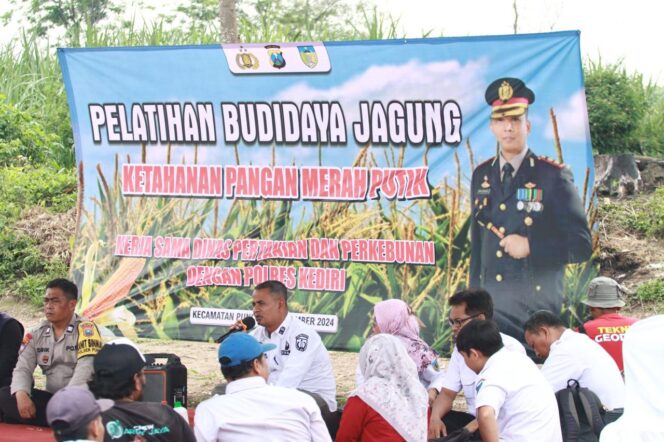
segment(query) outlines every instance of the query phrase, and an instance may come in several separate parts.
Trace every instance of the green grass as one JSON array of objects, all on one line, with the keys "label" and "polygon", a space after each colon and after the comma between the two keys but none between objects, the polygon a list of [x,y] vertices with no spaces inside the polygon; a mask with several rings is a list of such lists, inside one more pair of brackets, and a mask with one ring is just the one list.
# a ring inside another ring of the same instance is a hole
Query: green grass
[{"label": "green grass", "polygon": [[653,194],[642,194],[630,199],[626,199],[609,202],[600,205],[600,218],[606,219],[610,218],[612,224],[617,225],[627,230],[635,232],[646,237],[659,238],[664,238],[664,187],[657,189]]},{"label": "green grass", "polygon": [[664,302],[664,278],[658,278],[644,283],[637,288],[636,295],[641,301],[646,302]]}]

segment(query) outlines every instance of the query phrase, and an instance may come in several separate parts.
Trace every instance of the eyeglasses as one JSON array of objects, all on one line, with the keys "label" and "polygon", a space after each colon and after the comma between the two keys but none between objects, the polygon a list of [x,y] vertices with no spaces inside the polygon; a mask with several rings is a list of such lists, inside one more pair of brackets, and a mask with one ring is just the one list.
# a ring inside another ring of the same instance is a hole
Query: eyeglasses
[{"label": "eyeglasses", "polygon": [[465,318],[461,318],[457,319],[448,318],[448,322],[452,327],[457,326],[461,326],[468,321],[482,314],[483,313],[478,313],[473,315],[472,315]]}]

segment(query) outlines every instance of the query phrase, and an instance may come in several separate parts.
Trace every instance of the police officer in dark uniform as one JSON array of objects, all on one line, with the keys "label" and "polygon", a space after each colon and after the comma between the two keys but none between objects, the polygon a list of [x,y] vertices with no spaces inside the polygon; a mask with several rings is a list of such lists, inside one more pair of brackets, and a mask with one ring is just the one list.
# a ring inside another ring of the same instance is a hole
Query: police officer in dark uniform
[{"label": "police officer in dark uniform", "polygon": [[495,306],[494,318],[503,332],[523,341],[522,325],[535,310],[560,311],[563,300],[563,285],[565,264],[586,261],[591,257],[591,238],[584,210],[570,169],[548,158],[535,155],[527,146],[527,138],[532,126],[528,118],[528,106],[534,102],[534,93],[521,80],[514,78],[500,78],[489,85],[484,96],[492,109],[490,127],[496,137],[499,147],[498,155],[477,166],[472,176],[471,193],[471,206],[472,210],[470,287],[483,287],[491,293]]}]

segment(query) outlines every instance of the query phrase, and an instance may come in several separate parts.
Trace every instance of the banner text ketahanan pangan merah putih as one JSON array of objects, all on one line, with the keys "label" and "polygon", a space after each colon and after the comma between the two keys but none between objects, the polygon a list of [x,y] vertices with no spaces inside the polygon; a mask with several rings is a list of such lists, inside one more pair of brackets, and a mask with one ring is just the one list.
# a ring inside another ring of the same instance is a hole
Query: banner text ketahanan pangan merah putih
[{"label": "banner text ketahanan pangan merah putih", "polygon": [[[343,108],[339,102],[303,102],[298,105],[291,102],[244,102],[238,103],[222,102],[220,107],[223,124],[223,138],[226,143],[296,144],[307,145],[347,145],[347,125]],[[101,143],[104,134],[109,143],[187,143],[216,144],[218,137],[215,122],[214,106],[211,102],[177,103],[134,103],[129,110],[125,105],[116,103],[90,104],[88,107],[94,143]],[[358,145],[369,143],[375,145],[404,144],[419,145],[423,143],[432,146],[446,144],[452,146],[458,145],[462,138],[462,111],[456,100],[431,100],[423,101],[359,102],[359,120],[351,123],[353,136]]]}]

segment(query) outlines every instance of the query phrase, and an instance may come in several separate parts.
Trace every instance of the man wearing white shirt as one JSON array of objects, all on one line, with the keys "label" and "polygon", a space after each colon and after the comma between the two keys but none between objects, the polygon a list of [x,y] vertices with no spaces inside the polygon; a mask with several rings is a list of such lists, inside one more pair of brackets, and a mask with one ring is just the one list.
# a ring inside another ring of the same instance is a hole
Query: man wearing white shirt
[{"label": "man wearing white shirt", "polygon": [[266,384],[269,371],[266,352],[276,349],[274,344],[261,344],[253,337],[245,333],[235,333],[223,341],[219,348],[219,358],[222,372],[228,383],[224,395],[216,395],[200,404],[196,409],[194,425],[196,440],[200,442],[227,441],[316,441],[330,442],[331,439],[318,407],[311,396],[296,390]]},{"label": "man wearing white shirt", "polygon": [[541,442],[562,442],[562,436],[558,409],[555,397],[546,380],[535,364],[525,355],[505,349],[497,326],[493,321],[473,320],[457,335],[457,347],[468,367],[478,374],[476,382],[476,396],[477,418],[483,442],[509,441],[514,442],[536,441]]},{"label": "man wearing white shirt", "polygon": [[[477,429],[475,418],[475,381],[478,375],[467,366],[455,345],[447,370],[431,383],[430,388],[436,388],[441,391],[433,404],[430,418],[429,433],[430,438],[441,437],[464,426],[472,432]],[[449,321],[455,338],[467,323],[473,319],[493,320],[493,305],[492,298],[486,290],[480,289],[466,289],[455,294],[447,300],[450,306]],[[502,342],[507,350],[517,352],[525,355],[525,349],[516,339],[501,333]],[[462,389],[468,406],[468,413],[457,412],[452,410],[453,401]]]},{"label": "man wearing white shirt", "polygon": [[534,350],[538,357],[545,358],[541,371],[555,392],[565,388],[569,379],[576,379],[581,387],[588,388],[598,396],[603,405],[609,409],[623,408],[625,392],[624,383],[616,362],[601,346],[586,335],[578,333],[566,328],[559,317],[548,311],[539,311],[532,315],[524,325],[525,337],[526,341]]},{"label": "man wearing white shirt", "polygon": [[312,395],[322,407],[324,418],[327,413],[326,407],[332,412],[336,411],[336,384],[329,355],[318,333],[312,328],[289,313],[287,303],[287,288],[279,281],[266,281],[256,286],[252,297],[253,313],[258,325],[250,334],[260,342],[273,344],[277,347],[268,353],[269,375],[268,384],[299,389]]}]

